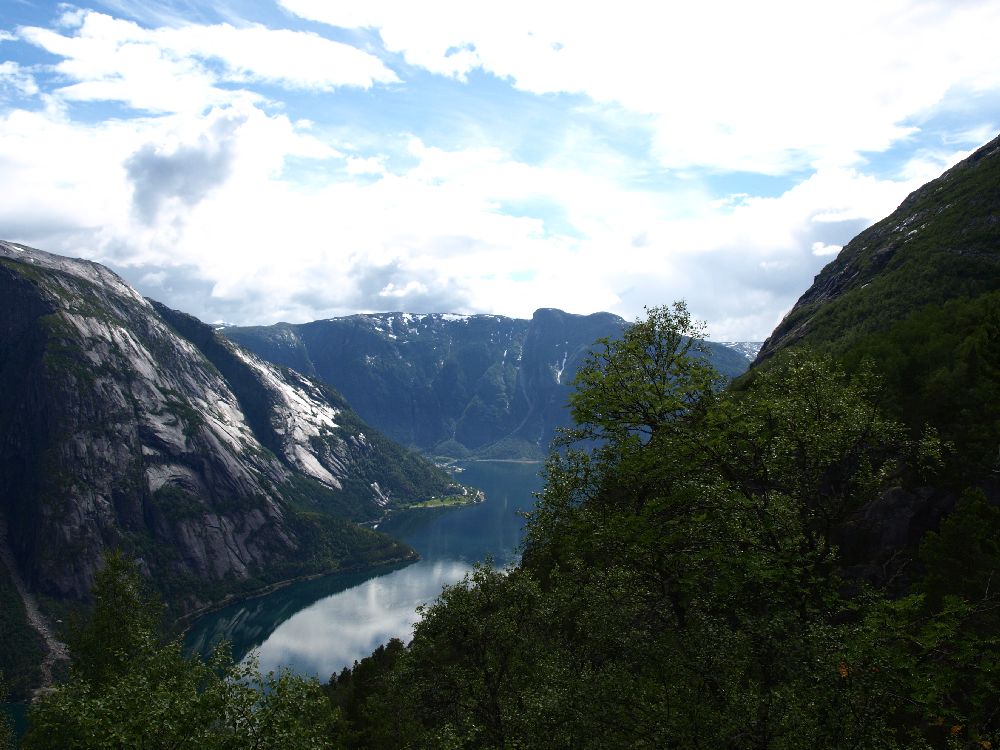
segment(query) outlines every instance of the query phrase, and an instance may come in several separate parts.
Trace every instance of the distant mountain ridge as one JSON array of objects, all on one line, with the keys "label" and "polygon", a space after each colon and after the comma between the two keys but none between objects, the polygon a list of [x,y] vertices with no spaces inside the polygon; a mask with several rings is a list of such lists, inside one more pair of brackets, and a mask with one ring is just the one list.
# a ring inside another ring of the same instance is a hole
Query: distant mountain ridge
[{"label": "distant mountain ridge", "polygon": [[[573,378],[598,338],[617,338],[628,323],[610,312],[579,316],[550,308],[537,309],[530,320],[494,315],[415,314],[399,312],[355,315],[301,324],[281,324],[257,327],[226,327],[219,332],[264,358],[321,379],[340,390],[361,416],[400,442],[434,454],[461,457],[471,454],[489,457],[542,457],[558,428],[570,425],[567,398]],[[728,378],[741,374],[751,362],[744,354],[722,345],[706,342],[713,364]]]}]

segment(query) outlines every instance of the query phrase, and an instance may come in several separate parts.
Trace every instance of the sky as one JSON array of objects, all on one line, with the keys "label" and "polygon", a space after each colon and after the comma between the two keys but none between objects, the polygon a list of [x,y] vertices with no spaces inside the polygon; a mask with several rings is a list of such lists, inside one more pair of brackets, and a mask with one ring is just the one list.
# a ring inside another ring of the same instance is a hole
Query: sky
[{"label": "sky", "polygon": [[80,5],[28,0],[0,0],[0,238],[107,264],[146,295],[210,321],[266,325],[377,311],[484,313],[528,317],[541,306],[581,313],[609,311],[635,320],[645,308],[683,299],[714,340],[762,340],[850,238],[894,209],[906,196],[1000,132],[1000,2],[899,0],[658,2],[567,0],[96,0]]}]

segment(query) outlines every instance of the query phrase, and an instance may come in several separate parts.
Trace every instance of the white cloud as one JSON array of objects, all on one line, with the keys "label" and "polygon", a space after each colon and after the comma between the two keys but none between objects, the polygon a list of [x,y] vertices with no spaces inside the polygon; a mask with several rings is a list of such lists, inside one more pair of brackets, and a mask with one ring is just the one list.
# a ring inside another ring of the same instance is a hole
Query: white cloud
[{"label": "white cloud", "polygon": [[655,153],[663,164],[672,168],[707,167],[778,174],[818,164],[844,165],[856,162],[859,152],[883,150],[913,132],[912,118],[921,116],[952,91],[993,89],[1000,80],[993,50],[1000,25],[1000,4],[899,0],[879,3],[857,0],[825,5],[787,1],[652,4],[641,0],[625,0],[614,5],[553,0],[541,4],[524,0],[488,5],[449,0],[414,3],[403,0],[280,0],[284,7],[300,16],[336,26],[377,29],[388,50],[401,53],[409,63],[439,74],[463,78],[476,68],[510,79],[521,89],[536,93],[574,92],[654,118]]},{"label": "white cloud", "polygon": [[[48,249],[110,262],[159,295],[184,295],[184,287],[202,290],[186,308],[201,317],[242,323],[309,320],[363,309],[498,313],[527,316],[537,307],[552,306],[583,313],[605,308],[632,318],[646,305],[687,298],[696,315],[709,319],[713,336],[730,339],[764,337],[817,270],[815,249],[839,246],[866,224],[890,212],[908,192],[960,156],[914,161],[904,182],[880,180],[852,168],[825,167],[776,198],[742,195],[736,200],[713,202],[698,180],[680,181],[674,189],[627,187],[629,167],[597,158],[602,168],[558,156],[549,163],[530,165],[493,146],[443,150],[410,136],[387,149],[408,152],[412,166],[390,168],[385,158],[359,155],[325,141],[315,128],[304,130],[286,116],[268,114],[249,102],[211,110],[82,126],[58,113],[13,112],[0,119],[0,182],[17,186],[0,205],[2,234]],[[288,175],[286,164],[293,155],[323,165],[325,179],[305,184]],[[545,206],[545,211],[515,215],[512,204]],[[557,226],[546,224],[553,211],[563,218]]]},{"label": "white cloud", "polygon": [[[63,98],[80,101],[121,101],[134,108],[158,112],[200,112],[212,106],[259,100],[258,95],[222,87],[218,83],[268,82],[291,88],[327,91],[343,86],[368,88],[378,83],[397,82],[395,74],[373,55],[346,44],[326,39],[313,33],[267,28],[256,25],[238,28],[227,24],[150,29],[100,13],[90,11],[64,19],[73,33],[69,36],[39,27],[20,28],[21,38],[63,58],[54,69],[71,82],[57,91]],[[221,63],[219,71],[211,63]]]},{"label": "white cloud", "polygon": [[6,85],[10,86],[18,93],[25,96],[33,96],[39,92],[38,87],[33,77],[30,73],[23,71],[17,63],[13,61],[0,62],[0,91],[2,91],[2,87]]},{"label": "white cloud", "polygon": [[205,59],[217,59],[226,66],[226,80],[243,81],[266,81],[278,83],[288,87],[329,91],[342,86],[369,88],[378,83],[398,82],[397,76],[376,57],[353,46],[323,38],[314,33],[266,28],[262,26],[239,28],[225,24],[210,26],[189,26],[178,29],[163,29],[155,32],[155,42],[182,55]]},{"label": "white cloud", "polygon": [[353,176],[358,175],[377,175],[382,176],[387,174],[385,163],[385,157],[379,156],[365,158],[352,156],[347,158],[347,164],[346,169],[348,174]]},{"label": "white cloud", "polygon": [[836,256],[842,249],[842,245],[833,245],[827,244],[821,241],[817,241],[812,243],[811,251],[814,256],[821,257]]},{"label": "white cloud", "polygon": [[[62,89],[40,92],[45,111],[5,110],[0,116],[0,236],[111,263],[156,295],[208,320],[267,323],[393,308],[422,312],[493,312],[523,316],[544,305],[584,313],[606,308],[632,319],[646,306],[684,297],[719,339],[763,338],[830,255],[865,225],[891,212],[907,193],[953,163],[983,130],[978,124],[873,176],[858,151],[907,144],[910,117],[959,85],[972,92],[997,76],[977,49],[931,49],[937,24],[961,32],[977,18],[989,27],[991,11],[975,6],[939,18],[937,4],[887,6],[899,14],[852,5],[850,22],[820,15],[808,23],[798,5],[784,7],[783,23],[752,24],[740,5],[724,24],[702,11],[625,3],[612,20],[591,4],[476,7],[463,3],[426,5],[285,0],[286,8],[346,27],[377,29],[386,49],[427,70],[476,83],[476,68],[507,77],[524,91],[584,93],[567,128],[545,128],[545,147],[529,159],[494,133],[475,132],[459,146],[435,135],[413,136],[405,119],[370,117],[382,130],[332,120],[346,116],[339,87],[363,88],[395,83],[396,75],[368,52],[307,33],[234,25],[146,27],[89,11],[67,17],[62,31],[21,28],[22,38],[63,58],[56,66]],[[720,191],[714,168],[736,168],[776,173],[807,164],[809,176],[768,197],[755,194],[754,180]],[[353,98],[351,106],[419,108],[419,76]],[[88,123],[72,121],[73,100],[113,100],[148,111],[145,116]],[[268,99],[251,89],[262,81],[289,89],[334,90],[309,110]],[[25,95],[34,80],[24,68],[4,62],[0,77]],[[859,42],[854,56],[832,52],[834,31]],[[600,128],[635,134],[641,144],[629,152]],[[452,106],[441,117],[462,116],[471,105],[438,97],[431,106]],[[903,50],[918,41],[942,70]],[[875,28],[889,19],[894,30],[875,51]],[[644,163],[650,151],[672,170]]]},{"label": "white cloud", "polygon": [[139,280],[140,283],[153,286],[162,286],[167,277],[166,271],[149,272],[143,275]]}]

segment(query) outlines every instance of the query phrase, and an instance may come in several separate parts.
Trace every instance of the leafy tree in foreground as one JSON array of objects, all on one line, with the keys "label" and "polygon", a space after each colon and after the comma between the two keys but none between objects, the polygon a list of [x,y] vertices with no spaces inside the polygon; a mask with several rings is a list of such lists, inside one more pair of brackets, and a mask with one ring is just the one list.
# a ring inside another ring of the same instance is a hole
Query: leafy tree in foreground
[{"label": "leafy tree in foreground", "polygon": [[94,607],[87,621],[77,627],[71,640],[72,664],[69,679],[33,706],[29,714],[29,729],[23,745],[26,750],[56,748],[214,748],[322,748],[331,746],[330,733],[333,717],[317,683],[284,673],[261,675],[254,662],[235,664],[222,648],[207,661],[183,655],[180,640],[162,641],[157,635],[160,608],[147,597],[135,564],[115,553],[108,555],[105,568],[97,575],[93,592]]},{"label": "leafy tree in foreground", "polygon": [[1000,746],[1000,601],[1000,511],[972,493],[920,550],[924,574],[908,595],[895,599],[844,576],[835,539],[845,520],[901,481],[925,481],[941,463],[941,445],[931,430],[917,440],[878,409],[879,385],[863,366],[850,376],[828,357],[792,350],[781,355],[737,391],[718,391],[715,376],[693,352],[697,328],[682,305],[654,309],[619,342],[603,342],[581,371],[571,403],[578,426],[546,465],[546,483],[529,523],[523,564],[508,573],[481,568],[423,611],[410,647],[396,646],[389,659],[368,660],[329,688],[351,722],[357,747],[540,748],[680,748],[988,750]]},{"label": "leafy tree in foreground", "polygon": [[721,382],[721,378],[709,363],[699,337],[704,336],[704,326],[691,318],[685,303],[681,301],[669,306],[647,308],[647,318],[636,322],[627,328],[619,339],[600,339],[575,377],[576,392],[569,397],[572,415],[577,427],[574,437],[620,439],[627,435],[649,438],[680,420],[699,404]]}]

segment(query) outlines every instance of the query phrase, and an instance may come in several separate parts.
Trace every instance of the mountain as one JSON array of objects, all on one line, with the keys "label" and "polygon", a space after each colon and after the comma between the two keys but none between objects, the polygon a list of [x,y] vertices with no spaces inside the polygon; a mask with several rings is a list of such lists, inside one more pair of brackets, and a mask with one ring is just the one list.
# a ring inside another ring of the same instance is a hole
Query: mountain
[{"label": "mountain", "polygon": [[460,490],[446,473],[396,445],[360,419],[333,388],[291,370],[265,362],[193,318],[142,297],[114,274],[96,263],[65,258],[12,243],[0,242],[0,473],[0,520],[6,522],[11,576],[44,603],[84,600],[106,549],[118,547],[137,557],[144,571],[178,613],[290,578],[412,557],[409,548],[355,523],[379,518],[387,506]]},{"label": "mountain", "polygon": [[[295,325],[283,323],[265,327],[225,327],[221,333],[260,356],[328,382],[344,394],[360,415],[398,441],[430,453],[453,456],[536,457],[543,456],[557,428],[570,425],[566,401],[573,378],[598,338],[619,336],[627,322],[612,314],[575,315],[547,308],[537,310],[530,320],[491,315],[412,314],[399,312],[348,316]],[[707,343],[713,363],[728,378],[742,373],[751,362],[745,355],[719,344]]]},{"label": "mountain", "polygon": [[858,235],[825,267],[764,344],[756,360],[761,362],[792,343],[829,344],[842,351],[870,332],[885,330],[919,307],[992,292],[1000,288],[1000,249],[996,243],[1000,234],[1000,136],[934,180],[910,194],[892,214]]},{"label": "mountain", "polygon": [[755,361],[757,367],[786,347],[804,345],[832,353],[853,370],[868,360],[885,383],[884,408],[918,431],[929,423],[952,445],[953,476],[957,482],[979,481],[1000,467],[1000,200],[1000,136],[937,178],[910,194],[894,213],[857,236],[826,266],[765,343]]},{"label": "mountain", "polygon": [[756,358],[762,347],[764,342],[760,341],[750,342],[752,341],[728,341],[726,342],[717,342],[720,344],[738,352],[752,361]]}]

